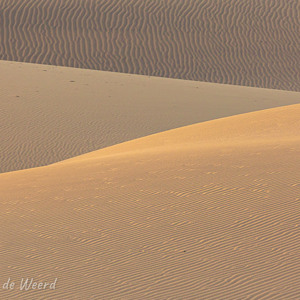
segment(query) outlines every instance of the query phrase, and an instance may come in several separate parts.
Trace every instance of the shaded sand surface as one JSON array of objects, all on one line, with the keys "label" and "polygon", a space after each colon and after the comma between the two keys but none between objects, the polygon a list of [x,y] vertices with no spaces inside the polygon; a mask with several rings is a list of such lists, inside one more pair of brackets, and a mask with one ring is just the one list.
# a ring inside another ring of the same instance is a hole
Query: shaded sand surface
[{"label": "shaded sand surface", "polygon": [[[57,277],[56,290],[28,291],[22,292],[17,289],[10,291],[0,290],[0,299],[233,299],[300,299],[300,238],[299,234],[300,222],[299,212],[300,198],[300,104],[240,115],[189,126],[153,135],[97,151],[49,166],[0,174],[0,221],[2,230],[0,234],[1,264],[0,282],[5,282],[9,276],[18,285],[22,277],[33,277],[38,281],[51,281]],[[164,146],[160,141],[167,141]]]},{"label": "shaded sand surface", "polygon": [[87,70],[32,64],[0,61],[0,173],[45,165],[98,149],[151,134],[182,126],[227,116],[278,106],[299,103],[300,93],[187,81]]},{"label": "shaded sand surface", "polygon": [[91,69],[179,78],[201,81],[300,91],[300,27],[299,18],[300,4],[299,0],[225,0],[80,0],[0,0],[0,59],[59,65]]}]

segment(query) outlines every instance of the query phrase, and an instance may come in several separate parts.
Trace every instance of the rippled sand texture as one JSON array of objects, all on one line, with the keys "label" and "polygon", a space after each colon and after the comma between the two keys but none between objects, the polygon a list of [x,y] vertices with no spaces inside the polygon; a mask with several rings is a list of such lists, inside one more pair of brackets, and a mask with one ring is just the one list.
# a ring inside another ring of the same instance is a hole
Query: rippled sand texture
[{"label": "rippled sand texture", "polygon": [[300,29],[299,20],[300,2],[296,0],[274,0],[270,1],[248,0],[120,0],[0,0],[0,59],[60,65],[67,66],[188,79],[192,80],[300,91]]},{"label": "rippled sand texture", "polygon": [[45,167],[0,174],[0,187],[1,261],[0,283],[10,277],[17,282],[24,276],[32,276],[38,281],[58,279],[55,291],[0,291],[0,299],[215,299],[280,299],[284,300],[299,299],[300,291],[299,229],[300,181],[299,173],[300,165],[300,105],[288,106],[221,119],[177,129],[121,144]]}]

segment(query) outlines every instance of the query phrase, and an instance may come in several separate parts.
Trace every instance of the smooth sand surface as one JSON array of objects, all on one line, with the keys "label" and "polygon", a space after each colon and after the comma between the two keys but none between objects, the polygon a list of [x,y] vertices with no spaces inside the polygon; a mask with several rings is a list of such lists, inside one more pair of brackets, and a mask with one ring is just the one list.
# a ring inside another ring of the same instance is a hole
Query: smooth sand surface
[{"label": "smooth sand surface", "polygon": [[[0,299],[233,299],[299,299],[300,291],[299,229],[300,181],[300,104],[230,117],[193,125],[153,135],[97,151],[48,166],[0,174],[1,271],[0,276],[1,285],[9,276],[16,284],[16,288],[10,291],[0,290]],[[52,281],[57,278],[56,290],[18,290],[21,278],[33,277],[37,281]]]},{"label": "smooth sand surface", "polygon": [[0,66],[0,162],[0,172],[5,172],[35,167],[49,164],[102,148],[140,137],[183,126],[214,119],[279,106],[300,103],[300,93],[197,82],[87,70],[32,64],[1,61]]},{"label": "smooth sand surface", "polygon": [[50,64],[101,70],[179,78],[201,81],[300,91],[300,29],[299,16],[300,4],[299,0],[223,0],[66,0],[0,0],[0,59]]}]

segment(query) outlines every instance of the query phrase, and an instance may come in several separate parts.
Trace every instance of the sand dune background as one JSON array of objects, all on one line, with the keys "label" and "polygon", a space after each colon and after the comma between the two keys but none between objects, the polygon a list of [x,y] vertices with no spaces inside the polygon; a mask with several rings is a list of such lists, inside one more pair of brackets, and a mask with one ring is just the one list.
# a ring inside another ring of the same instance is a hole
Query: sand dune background
[{"label": "sand dune background", "polygon": [[300,4],[298,0],[274,0],[270,1],[252,0],[231,0],[225,1],[203,0],[70,0],[0,0],[0,59],[48,64],[168,77],[181,78],[192,80],[300,91],[300,31],[299,18]]},{"label": "sand dune background", "polygon": [[[49,166],[0,174],[0,192],[1,254],[0,283],[11,277],[16,283],[21,277],[32,276],[39,280],[52,280],[58,276],[57,290],[53,291],[0,291],[1,299],[143,299],[298,299],[300,294],[299,255],[300,151],[300,105],[291,105],[202,123],[157,134],[101,150]],[[168,142],[161,146],[161,140]]]},{"label": "sand dune background", "polygon": [[0,172],[4,172],[41,166],[133,139],[174,128],[223,117],[279,106],[300,103],[300,93],[234,86],[161,78],[105,72],[31,64],[0,61],[0,79],[1,83],[0,98]]}]

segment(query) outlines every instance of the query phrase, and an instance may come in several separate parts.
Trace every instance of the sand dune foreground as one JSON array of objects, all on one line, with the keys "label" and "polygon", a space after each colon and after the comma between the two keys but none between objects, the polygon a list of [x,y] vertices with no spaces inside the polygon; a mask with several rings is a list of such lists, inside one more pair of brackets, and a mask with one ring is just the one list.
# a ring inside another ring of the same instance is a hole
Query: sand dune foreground
[{"label": "sand dune foreground", "polygon": [[0,59],[67,66],[110,71],[141,74],[211,82],[300,91],[299,13],[300,5],[299,0],[274,0],[270,1],[252,0],[121,0],[0,0]]},{"label": "sand dune foreground", "polygon": [[6,282],[9,276],[18,285],[22,277],[33,277],[36,281],[51,282],[58,277],[55,290],[0,290],[0,299],[101,299],[299,299],[300,291],[299,229],[300,179],[299,175],[300,163],[300,104],[282,107],[235,116],[172,130],[97,151],[45,167],[0,174],[1,267],[0,283]]},{"label": "sand dune foreground", "polygon": [[41,166],[67,159],[85,153],[155,133],[191,124],[267,108],[300,103],[300,94],[295,92],[279,91],[170,79],[60,67],[12,62],[0,61],[0,80],[1,84],[0,97],[0,173]]}]

